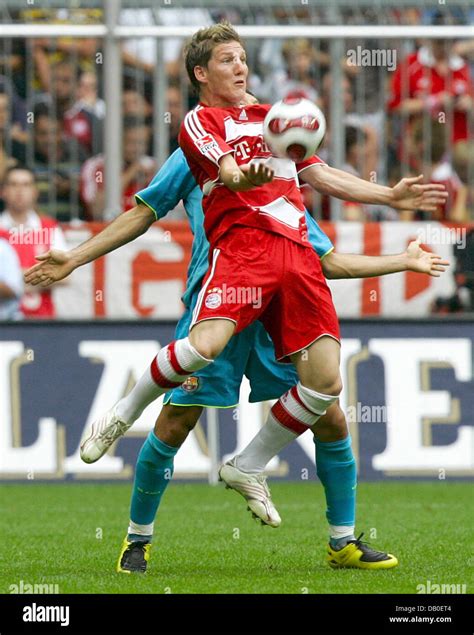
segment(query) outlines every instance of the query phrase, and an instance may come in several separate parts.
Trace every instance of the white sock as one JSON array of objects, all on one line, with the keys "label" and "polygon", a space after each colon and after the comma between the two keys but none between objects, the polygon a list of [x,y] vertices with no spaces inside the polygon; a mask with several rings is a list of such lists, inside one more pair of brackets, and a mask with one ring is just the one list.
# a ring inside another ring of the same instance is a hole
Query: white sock
[{"label": "white sock", "polygon": [[258,473],[262,472],[269,461],[291,442],[300,435],[279,424],[273,417],[269,416],[268,420],[258,433],[246,447],[243,452],[235,457],[236,467],[246,473]]},{"label": "white sock", "polygon": [[329,406],[336,401],[337,397],[316,392],[303,386],[298,382],[273,405],[266,423],[250,443],[236,458],[236,467],[247,473],[261,473],[269,461],[282,450],[317,421],[326,411]]},{"label": "white sock", "polygon": [[343,548],[347,545],[349,541],[355,539],[354,530],[355,532],[355,526],[337,526],[329,525],[329,532],[330,536],[329,541],[330,544],[333,549],[339,550]]},{"label": "white sock", "polygon": [[120,400],[116,407],[117,416],[129,423],[135,421],[142,413],[145,408],[162,394],[184,382],[189,375],[213,362],[200,355],[190,343],[188,337],[174,342],[161,349],[148,368],[128,395]]},{"label": "white sock", "polygon": [[354,536],[355,526],[337,526],[329,525],[329,534],[331,539],[335,540],[339,540],[343,538],[350,538]]},{"label": "white sock", "polygon": [[147,525],[142,525],[135,523],[131,520],[129,520],[128,535],[132,534],[142,536],[152,536],[154,529],[154,522]]}]

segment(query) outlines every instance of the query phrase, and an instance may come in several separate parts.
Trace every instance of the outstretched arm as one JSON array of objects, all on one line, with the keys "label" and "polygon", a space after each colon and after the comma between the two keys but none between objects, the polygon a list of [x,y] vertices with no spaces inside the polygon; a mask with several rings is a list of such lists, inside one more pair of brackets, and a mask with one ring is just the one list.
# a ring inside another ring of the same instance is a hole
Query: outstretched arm
[{"label": "outstretched arm", "polygon": [[444,204],[448,196],[443,184],[421,184],[423,176],[404,178],[393,187],[383,186],[360,178],[347,172],[325,165],[318,165],[307,168],[300,173],[300,180],[308,184],[320,193],[330,195],[345,200],[368,204],[377,204],[388,205],[396,209],[413,210],[419,209],[423,211],[432,212],[437,210],[438,206]]},{"label": "outstretched arm", "polygon": [[65,278],[78,267],[97,259],[135,239],[144,233],[156,219],[152,210],[143,204],[139,204],[131,210],[118,216],[100,232],[77,247],[69,251],[51,250],[37,258],[40,262],[26,271],[24,277],[25,282],[34,286],[38,285],[46,287]]},{"label": "outstretched arm", "polygon": [[321,262],[324,275],[329,279],[374,277],[404,271],[413,271],[427,274],[433,277],[439,277],[441,273],[445,271],[449,263],[438,255],[424,251],[421,247],[418,239],[409,243],[406,252],[394,255],[378,256],[372,256],[345,254],[331,252],[324,257]]}]

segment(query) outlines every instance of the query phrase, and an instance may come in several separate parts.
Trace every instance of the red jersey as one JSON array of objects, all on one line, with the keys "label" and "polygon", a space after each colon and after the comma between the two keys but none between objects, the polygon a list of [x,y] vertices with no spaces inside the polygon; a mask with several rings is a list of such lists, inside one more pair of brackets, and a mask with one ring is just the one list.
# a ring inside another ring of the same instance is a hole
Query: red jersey
[{"label": "red jersey", "polygon": [[[297,165],[289,159],[276,158],[272,155],[263,138],[263,121],[271,105],[256,105],[223,109],[199,106],[187,114],[181,127],[179,142],[194,176],[203,192],[204,228],[210,244],[214,246],[229,229],[236,225],[255,227],[284,236],[304,246],[310,246],[305,219],[305,209],[298,183],[298,173],[316,163],[323,163],[319,158],[314,157]],[[232,154],[239,166],[263,162],[274,170],[275,175],[272,182],[245,192],[234,192],[219,181],[219,161],[225,154]]]},{"label": "red jersey", "polygon": [[[67,249],[64,237],[58,223],[53,219],[41,216],[32,211],[28,213],[27,222],[23,225],[16,226],[7,210],[0,217],[0,233],[6,238],[17,253],[22,270],[27,269],[38,263],[35,257],[53,248],[63,250]],[[42,290],[28,292],[23,295],[20,308],[23,315],[30,318],[55,318],[55,311],[51,289],[40,289]]]},{"label": "red jersey", "polygon": [[89,153],[92,152],[93,133],[92,126],[90,119],[84,111],[74,107],[64,114],[63,122],[65,134],[77,140],[80,144],[84,146]]},{"label": "red jersey", "polygon": [[[435,66],[435,61],[430,51],[425,47],[421,47],[418,52],[411,55],[397,68],[393,77],[391,98],[388,105],[390,110],[398,107],[403,99],[408,98],[426,99],[427,109],[434,116],[445,109],[441,104],[437,104],[436,95],[442,92],[450,93],[455,98],[465,94],[474,95],[474,88],[468,65],[463,59],[457,56],[452,56],[449,60],[449,72],[444,76],[440,75]],[[453,142],[468,139],[468,120],[465,112],[456,109],[456,105],[454,102],[453,119]]]}]

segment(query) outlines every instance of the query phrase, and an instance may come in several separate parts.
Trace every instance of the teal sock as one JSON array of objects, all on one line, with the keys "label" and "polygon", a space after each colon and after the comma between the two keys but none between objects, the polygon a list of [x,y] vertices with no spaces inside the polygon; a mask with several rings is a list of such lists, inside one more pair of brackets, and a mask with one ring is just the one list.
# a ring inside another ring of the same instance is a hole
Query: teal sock
[{"label": "teal sock", "polygon": [[[355,516],[357,473],[356,465],[351,445],[351,437],[349,436],[342,440],[333,442],[321,442],[315,438],[317,474],[321,481],[325,491],[327,509],[326,517],[330,525],[339,527],[348,526],[348,530],[355,525]],[[339,548],[345,545],[347,541],[354,538],[354,534],[350,533],[342,538],[330,538],[331,546]]]},{"label": "teal sock", "polygon": [[[141,449],[137,460],[131,504],[130,518],[133,523],[141,525],[149,525],[153,523],[164,492],[173,475],[174,463],[174,456],[180,448],[170,446],[162,441],[151,431]],[[151,535],[141,535],[133,533],[128,536],[133,536],[135,540],[139,539],[151,540]]]}]

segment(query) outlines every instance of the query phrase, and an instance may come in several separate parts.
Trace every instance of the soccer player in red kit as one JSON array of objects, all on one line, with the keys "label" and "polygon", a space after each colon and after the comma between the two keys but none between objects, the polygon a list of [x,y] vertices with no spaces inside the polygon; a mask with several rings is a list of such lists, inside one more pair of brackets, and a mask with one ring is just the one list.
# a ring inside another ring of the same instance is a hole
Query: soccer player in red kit
[{"label": "soccer player in red kit", "polygon": [[[97,460],[145,407],[161,393],[184,382],[187,376],[211,363],[225,347],[230,338],[257,319],[262,321],[273,339],[278,359],[292,360],[296,367],[300,381],[281,397],[272,409],[270,417],[300,432],[312,426],[337,399],[342,387],[339,370],[340,345],[338,320],[319,260],[307,237],[304,206],[297,182],[297,171],[310,169],[316,158],[298,166],[289,159],[274,159],[263,141],[262,122],[270,106],[253,105],[240,108],[239,104],[245,100],[248,69],[240,38],[230,25],[221,24],[196,33],[187,48],[186,65],[193,83],[199,87],[202,104],[186,116],[180,135],[180,143],[191,169],[203,192],[204,227],[210,244],[210,264],[197,303],[189,335],[161,349],[148,371],[139,381],[116,412],[107,414],[86,430],[81,445],[81,456],[87,463]],[[376,553],[391,567],[398,563],[392,555]]]},{"label": "soccer player in red kit", "polygon": [[218,356],[234,333],[238,333],[259,318],[273,338],[278,359],[292,358],[301,380],[273,407],[272,416],[283,418],[300,431],[314,424],[337,399],[342,387],[339,370],[339,327],[330,292],[323,276],[319,259],[307,239],[303,204],[297,182],[297,170],[308,170],[317,159],[298,166],[288,159],[275,159],[263,142],[262,121],[270,106],[253,105],[240,108],[246,97],[247,68],[243,46],[238,35],[229,24],[220,24],[196,33],[187,48],[186,65],[191,78],[200,90],[201,104],[186,117],[181,130],[180,144],[203,191],[204,225],[211,249],[210,265],[201,290],[188,338],[174,342],[160,351],[149,370],[130,393],[124,412],[117,413],[117,430],[110,430],[109,415],[95,423],[85,434],[80,455],[87,462],[94,462],[106,451],[109,439],[126,427],[126,423],[161,393],[185,381],[186,376],[210,363]]}]

